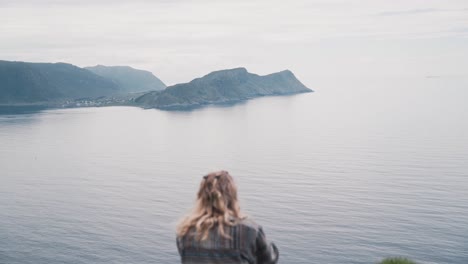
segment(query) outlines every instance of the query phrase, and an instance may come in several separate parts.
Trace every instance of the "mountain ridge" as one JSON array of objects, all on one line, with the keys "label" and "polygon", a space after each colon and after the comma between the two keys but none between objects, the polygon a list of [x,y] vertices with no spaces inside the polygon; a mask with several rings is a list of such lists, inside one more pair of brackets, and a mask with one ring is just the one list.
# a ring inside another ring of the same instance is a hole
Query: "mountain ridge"
[{"label": "mountain ridge", "polygon": [[98,75],[109,79],[113,81],[118,84],[123,92],[140,92],[154,90],[162,90],[166,88],[165,84],[151,72],[149,71],[138,69],[128,66],[108,66],[97,64],[99,65],[84,67],[84,68]]},{"label": "mountain ridge", "polygon": [[271,95],[283,95],[310,92],[314,92],[301,83],[290,70],[286,70],[262,76],[256,74],[250,73],[243,67],[215,71],[194,79],[187,83],[176,84],[168,87],[162,91],[147,93],[135,99],[136,104],[146,108],[155,108],[169,110],[190,109],[200,107],[209,104],[218,104],[229,103],[247,100],[257,97]]},{"label": "mountain ridge", "polygon": [[[59,62],[55,63],[10,61],[0,60],[0,105],[42,105],[46,107],[70,107],[93,106],[126,105],[169,110],[180,110],[197,108],[209,104],[228,104],[263,96],[276,95],[286,95],[313,91],[300,82],[290,69],[261,76],[248,72],[246,68],[242,67],[214,71],[185,83],[180,83],[161,89],[165,84],[149,71],[135,69],[129,66],[106,66],[100,65],[82,68],[68,63]],[[144,92],[145,88],[153,90]],[[159,86],[159,90],[153,89]]]},{"label": "mountain ridge", "polygon": [[71,64],[62,62],[54,63],[34,62],[10,61],[0,60],[0,103],[6,104],[11,103],[24,103],[47,102],[62,99],[74,99],[88,97],[95,97],[106,96],[117,93],[119,89],[118,85],[107,79],[97,75],[87,70]]}]

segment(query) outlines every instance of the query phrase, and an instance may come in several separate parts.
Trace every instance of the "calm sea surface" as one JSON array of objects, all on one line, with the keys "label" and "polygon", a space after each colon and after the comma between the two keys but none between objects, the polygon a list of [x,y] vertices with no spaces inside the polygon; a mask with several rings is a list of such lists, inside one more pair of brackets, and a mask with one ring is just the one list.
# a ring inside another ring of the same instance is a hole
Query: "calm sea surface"
[{"label": "calm sea surface", "polygon": [[171,112],[125,107],[92,108],[53,110],[17,115],[0,115],[0,263],[35,263],[177,263],[179,259],[175,244],[175,224],[191,208],[199,182],[204,174],[212,170],[227,169],[237,180],[243,210],[263,226],[269,239],[276,243],[280,251],[281,263],[373,263],[387,256],[407,256],[423,263],[468,263],[468,80],[460,77],[420,78],[402,78],[380,79],[350,78],[313,84],[314,93],[283,97],[265,97],[229,107],[209,107],[189,112]]}]

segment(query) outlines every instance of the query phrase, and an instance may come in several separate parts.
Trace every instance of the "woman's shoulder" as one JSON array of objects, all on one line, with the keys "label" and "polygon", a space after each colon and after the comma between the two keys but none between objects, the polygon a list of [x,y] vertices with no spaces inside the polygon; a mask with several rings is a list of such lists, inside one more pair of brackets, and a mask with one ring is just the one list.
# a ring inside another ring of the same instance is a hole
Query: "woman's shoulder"
[{"label": "woman's shoulder", "polygon": [[238,224],[246,228],[257,230],[261,229],[261,226],[254,220],[250,217],[243,217],[238,220]]}]

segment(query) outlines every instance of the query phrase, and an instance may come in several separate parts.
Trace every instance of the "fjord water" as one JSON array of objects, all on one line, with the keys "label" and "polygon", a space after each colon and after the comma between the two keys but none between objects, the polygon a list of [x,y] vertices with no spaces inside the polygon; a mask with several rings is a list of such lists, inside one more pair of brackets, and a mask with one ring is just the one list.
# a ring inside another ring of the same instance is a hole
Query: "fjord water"
[{"label": "fjord water", "polygon": [[387,256],[407,256],[423,263],[468,263],[468,80],[460,77],[402,77],[398,78],[347,78],[328,80],[311,85],[317,92],[284,97],[266,97],[231,106],[209,107],[193,111],[173,112],[126,107],[91,108],[50,110],[27,114],[0,116],[0,263],[177,263],[179,259],[175,245],[175,225],[193,204],[197,187],[204,173],[219,169],[227,169],[237,180],[243,210],[263,226],[269,239],[277,243],[282,263],[373,263]]}]

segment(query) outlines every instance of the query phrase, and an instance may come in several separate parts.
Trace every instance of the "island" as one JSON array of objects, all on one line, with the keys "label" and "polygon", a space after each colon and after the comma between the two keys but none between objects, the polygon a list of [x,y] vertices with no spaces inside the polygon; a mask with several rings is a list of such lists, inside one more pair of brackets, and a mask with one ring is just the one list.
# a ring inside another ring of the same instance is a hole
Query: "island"
[{"label": "island", "polygon": [[299,81],[291,71],[287,70],[263,76],[250,73],[243,67],[212,72],[200,78],[195,79],[188,83],[177,84],[169,87],[162,91],[155,91],[147,93],[135,99],[135,104],[145,108],[154,108],[168,110],[184,110],[196,108],[211,104],[230,104],[250,99],[257,97],[275,95],[288,95],[300,93],[313,92]]}]

